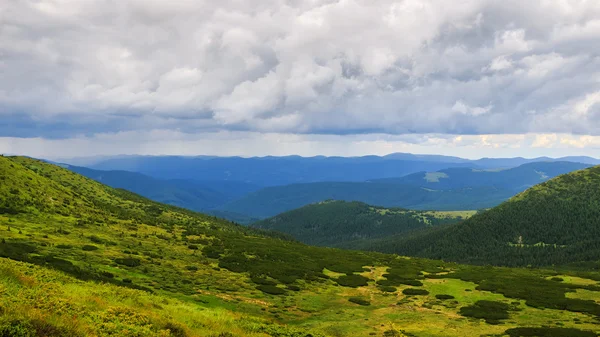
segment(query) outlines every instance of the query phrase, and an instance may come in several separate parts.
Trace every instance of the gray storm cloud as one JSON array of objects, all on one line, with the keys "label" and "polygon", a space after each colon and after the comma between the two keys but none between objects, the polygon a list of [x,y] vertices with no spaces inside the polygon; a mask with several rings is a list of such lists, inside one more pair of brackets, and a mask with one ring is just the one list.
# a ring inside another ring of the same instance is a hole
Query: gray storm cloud
[{"label": "gray storm cloud", "polygon": [[206,130],[324,134],[387,133],[490,134],[551,132],[600,135],[600,1],[434,1],[342,0],[288,1],[162,1],[0,0],[0,113],[8,126],[0,128],[0,136],[51,136],[87,133],[100,133],[163,128],[191,133]]}]

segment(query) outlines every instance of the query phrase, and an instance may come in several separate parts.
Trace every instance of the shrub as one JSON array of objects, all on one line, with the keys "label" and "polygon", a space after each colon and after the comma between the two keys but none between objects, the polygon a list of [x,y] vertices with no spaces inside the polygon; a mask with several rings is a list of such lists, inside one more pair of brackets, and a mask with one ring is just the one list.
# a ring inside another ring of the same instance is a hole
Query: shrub
[{"label": "shrub", "polygon": [[74,331],[65,329],[65,328],[56,326],[46,321],[34,319],[35,320],[12,319],[4,322],[0,322],[0,336],[12,336],[19,337],[40,336],[51,337],[74,336],[81,336],[81,334]]},{"label": "shrub", "polygon": [[179,337],[187,337],[188,335],[184,327],[172,322],[169,322],[165,324],[164,329],[169,330],[170,334],[170,336]]},{"label": "shrub", "polygon": [[436,298],[440,300],[445,300],[454,299],[455,297],[451,295],[442,294],[438,294],[434,296],[436,297]]},{"label": "shrub", "polygon": [[421,281],[415,280],[403,279],[405,280],[400,280],[399,283],[401,284],[413,286],[423,286],[423,283]]},{"label": "shrub", "polygon": [[194,244],[199,244],[206,245],[210,244],[210,241],[207,239],[202,238],[198,238],[196,239],[192,239],[188,240],[189,243]]},{"label": "shrub", "polygon": [[564,280],[563,278],[557,277],[552,277],[551,280],[554,281],[559,282],[563,282]]},{"label": "shrub", "polygon": [[289,290],[294,291],[299,291],[302,289],[298,286],[294,285],[287,285],[287,287],[285,287]]},{"label": "shrub", "polygon": [[194,244],[190,244],[189,246],[188,244],[188,249],[194,250],[198,250],[199,248],[199,246]]},{"label": "shrub", "polygon": [[115,261],[118,264],[130,267],[135,267],[140,265],[141,263],[140,259],[134,258],[130,258],[126,257],[128,258],[116,258]]},{"label": "shrub", "polygon": [[487,323],[492,324],[498,324],[501,320],[509,318],[508,309],[509,311],[509,305],[501,302],[490,301],[486,300],[480,300],[473,305],[460,308],[459,314],[466,317],[470,317],[482,319],[485,319]]},{"label": "shrub", "polygon": [[422,286],[423,284],[422,282],[417,280],[394,274],[384,274],[383,276],[387,279],[378,280],[376,283],[383,286],[398,286],[404,284],[404,285],[417,286]]},{"label": "shrub", "polygon": [[228,332],[222,332],[218,334],[213,334],[208,337],[235,337],[232,333]]},{"label": "shrub", "polygon": [[260,285],[255,288],[265,293],[273,295],[282,295],[286,293],[286,291],[282,288],[277,287],[272,285]]},{"label": "shrub", "polygon": [[220,258],[224,251],[223,247],[215,246],[205,246],[202,250],[202,252],[206,257],[216,259]]},{"label": "shrub", "polygon": [[256,276],[252,276],[254,277],[251,277],[251,281],[256,284],[263,285],[269,285],[274,286],[278,283],[261,277]]},{"label": "shrub", "polygon": [[185,269],[187,269],[189,271],[197,271],[198,269],[198,267],[191,265],[190,266],[186,266]]},{"label": "shrub", "polygon": [[111,279],[114,278],[114,274],[113,274],[109,272],[104,271],[100,273],[101,276],[105,278]]},{"label": "shrub", "polygon": [[507,334],[511,337],[594,337],[598,335],[591,331],[580,330],[573,328],[564,328],[542,327],[521,327],[517,328],[512,328],[505,331],[505,334]]},{"label": "shrub", "polygon": [[60,234],[69,235],[70,233],[70,232],[65,230],[61,228],[59,228],[56,232]]},{"label": "shrub", "polygon": [[82,245],[82,250],[87,251],[93,251],[98,250],[98,247],[93,245],[84,245],[83,247]]},{"label": "shrub", "polygon": [[8,242],[4,241],[0,246],[0,257],[4,257],[9,258],[16,260],[21,260],[21,261],[26,259],[28,254],[35,252],[36,248],[32,245],[27,244],[18,242]]},{"label": "shrub", "polygon": [[410,288],[406,288],[408,289],[405,289],[401,292],[405,295],[427,295],[430,293],[426,290],[422,289]]},{"label": "shrub", "polygon": [[132,282],[132,280],[127,278],[125,278],[123,279],[122,280],[123,283],[131,284]]},{"label": "shrub", "polygon": [[350,275],[345,275],[341,276],[335,280],[339,285],[343,286],[356,288],[357,287],[369,285],[368,284],[369,279],[361,275],[358,275],[352,274]]},{"label": "shrub", "polygon": [[88,238],[94,243],[103,243],[104,240],[103,240],[97,236],[96,235],[92,235]]},{"label": "shrub", "polygon": [[398,289],[392,286],[380,286],[379,289],[384,292],[388,292],[390,293],[398,291],[396,290]]},{"label": "shrub", "polygon": [[59,244],[55,246],[55,248],[62,249],[72,249],[73,247],[73,246],[65,244]]},{"label": "shrub", "polygon": [[372,303],[366,299],[359,297],[351,297],[347,300],[350,302],[363,306],[368,306]]}]

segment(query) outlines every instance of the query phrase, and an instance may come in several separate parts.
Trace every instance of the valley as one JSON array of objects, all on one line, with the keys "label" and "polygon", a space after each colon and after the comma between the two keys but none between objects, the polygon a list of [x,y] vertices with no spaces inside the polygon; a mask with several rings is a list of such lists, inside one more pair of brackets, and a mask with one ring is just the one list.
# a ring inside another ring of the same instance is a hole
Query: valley
[{"label": "valley", "polygon": [[481,267],[377,253],[306,246],[283,234],[242,227],[217,218],[154,202],[123,190],[113,189],[54,165],[22,157],[0,157],[1,263],[2,333],[25,330],[24,334],[68,335],[195,336],[382,336],[425,336],[488,335],[529,336],[540,329],[548,336],[591,336],[599,332],[600,303],[595,300],[600,294],[600,273],[591,271]]},{"label": "valley", "polygon": [[[141,157],[107,160],[93,165],[108,171],[68,165],[62,165],[73,171],[112,187],[125,189],[156,201],[222,217],[241,224],[248,224],[314,203],[330,199],[348,201],[358,201],[383,207],[398,207],[419,210],[477,210],[493,207],[528,188],[555,176],[588,167],[591,160],[582,158],[585,163],[563,161],[489,160],[498,165],[521,164],[504,168],[488,168],[488,160],[471,161],[442,157],[397,156],[382,157],[334,158],[273,157],[259,158],[225,158]],[[276,180],[277,175],[285,176],[286,181]],[[235,175],[231,168],[241,169]],[[136,171],[125,171],[112,169],[128,169]],[[290,183],[298,181],[309,181],[304,183]],[[177,169],[169,168],[172,163]]]}]

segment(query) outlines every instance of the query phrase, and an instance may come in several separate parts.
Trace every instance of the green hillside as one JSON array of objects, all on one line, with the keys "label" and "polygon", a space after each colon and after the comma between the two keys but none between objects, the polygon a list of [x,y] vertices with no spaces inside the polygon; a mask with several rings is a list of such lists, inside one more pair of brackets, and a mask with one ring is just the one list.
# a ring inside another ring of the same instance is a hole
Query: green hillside
[{"label": "green hillside", "polygon": [[386,208],[374,206],[359,202],[331,201],[324,201],[283,213],[274,217],[254,223],[251,227],[283,232],[291,235],[298,240],[307,244],[334,247],[344,247],[353,248],[346,243],[358,240],[367,240],[381,238],[403,233],[417,229],[445,224],[455,223],[469,217],[475,213],[474,211],[441,212],[437,211],[418,211],[396,208]]},{"label": "green hillside", "polygon": [[475,335],[520,336],[595,336],[599,331],[600,303],[600,273],[477,267],[424,259],[411,259],[392,255],[314,247],[287,240],[285,236],[246,228],[212,217],[157,203],[128,192],[108,187],[59,167],[31,159],[0,157],[0,336],[192,336],[215,337],[250,336],[298,337],[337,336],[467,336]]},{"label": "green hillside", "polygon": [[600,260],[600,166],[563,175],[529,189],[497,207],[477,215],[459,224],[416,233],[410,238],[389,238],[381,242],[372,242],[368,245],[389,252],[458,261],[466,263],[523,266],[563,265],[576,262]]}]

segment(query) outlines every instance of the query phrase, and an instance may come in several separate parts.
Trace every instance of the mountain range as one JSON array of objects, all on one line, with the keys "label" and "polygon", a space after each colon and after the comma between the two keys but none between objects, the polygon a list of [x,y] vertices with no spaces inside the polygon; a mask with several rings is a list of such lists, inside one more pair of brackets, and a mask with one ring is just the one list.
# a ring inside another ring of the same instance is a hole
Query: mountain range
[{"label": "mountain range", "polygon": [[[246,224],[309,204],[331,199],[362,202],[385,207],[400,207],[424,210],[430,209],[441,210],[473,210],[492,207],[527,188],[557,175],[590,166],[587,164],[555,161],[531,163],[508,169],[491,169],[449,168],[434,172],[419,172],[400,177],[381,179],[373,179],[361,182],[323,182],[265,187],[246,182],[231,180],[167,179],[155,178],[142,173],[116,170],[109,171],[99,170],[69,165],[62,165],[73,171],[113,187],[127,189],[156,201],[170,204],[223,217],[236,222]],[[352,165],[348,164],[347,170],[353,170]]]},{"label": "mountain range", "polygon": [[400,207],[421,210],[476,210],[495,206],[516,194],[534,185],[561,174],[588,167],[588,164],[565,162],[541,162],[527,164],[511,169],[484,170],[464,168],[454,168],[433,172],[421,172],[398,178],[372,180],[364,182],[325,182],[289,185],[265,188],[254,192],[221,206],[221,209],[258,218],[270,217],[283,212],[328,199],[363,202],[384,207]]},{"label": "mountain range", "polygon": [[433,172],[448,168],[463,167],[481,169],[509,168],[533,162],[562,161],[578,162],[593,165],[600,164],[600,160],[588,157],[568,157],[555,159],[544,157],[530,159],[520,158],[486,158],[474,160],[438,155],[419,155],[403,153],[397,153],[384,156],[342,157],[326,157],[322,156],[312,157],[289,156],[279,157],[253,157],[249,158],[204,156],[194,157],[168,156],[123,156],[117,157],[62,160],[64,163],[101,170],[119,170],[135,172],[162,179],[190,179],[202,181],[235,181],[248,183],[264,187],[303,183],[334,181],[339,182],[359,182],[373,179],[394,178],[422,171]]}]

